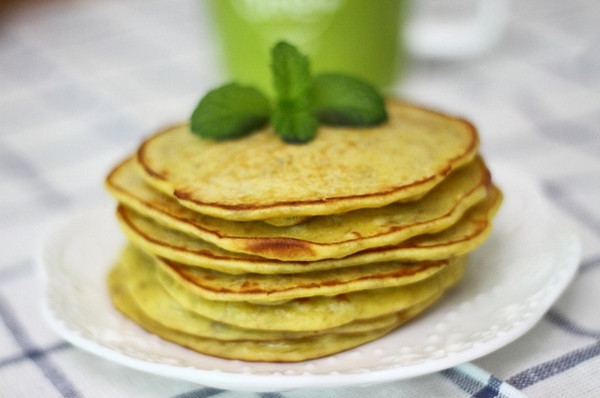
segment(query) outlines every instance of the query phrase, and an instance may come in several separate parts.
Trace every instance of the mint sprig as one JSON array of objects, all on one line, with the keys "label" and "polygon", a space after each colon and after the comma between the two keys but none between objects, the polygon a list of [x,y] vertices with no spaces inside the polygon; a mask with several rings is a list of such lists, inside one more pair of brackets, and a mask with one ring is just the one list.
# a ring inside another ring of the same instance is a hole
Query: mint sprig
[{"label": "mint sprig", "polygon": [[312,76],[308,58],[287,42],[278,42],[271,51],[271,68],[275,93],[272,107],[268,98],[256,88],[231,83],[210,91],[199,103],[192,115],[190,128],[192,132],[204,138],[219,140],[237,138],[271,123],[276,134],[284,141],[290,143],[306,143],[316,136],[319,124],[365,127],[382,123],[387,119],[384,99],[373,86],[360,79],[346,75],[330,73]]}]

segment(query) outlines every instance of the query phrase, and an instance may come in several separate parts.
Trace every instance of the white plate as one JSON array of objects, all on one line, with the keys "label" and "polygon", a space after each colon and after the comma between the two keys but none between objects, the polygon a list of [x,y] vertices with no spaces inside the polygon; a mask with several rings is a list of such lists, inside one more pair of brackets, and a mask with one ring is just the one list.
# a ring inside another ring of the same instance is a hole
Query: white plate
[{"label": "white plate", "polygon": [[505,200],[496,220],[494,230],[488,241],[472,255],[466,276],[454,290],[429,312],[385,337],[352,350],[322,359],[292,364],[256,363],[220,359],[195,353],[147,333],[116,311],[110,303],[105,284],[106,274],[113,263],[124,240],[114,218],[112,209],[102,209],[73,217],[47,238],[42,248],[41,259],[46,284],[45,299],[46,314],[53,328],[66,339],[86,350],[119,363],[156,374],[187,380],[222,389],[256,391],[279,391],[306,388],[321,388],[373,383],[419,376],[448,368],[483,356],[513,341],[535,325],[572,279],[579,264],[580,252],[579,241],[563,218],[546,201],[533,183],[519,172],[504,166],[493,167],[495,180],[505,192]]}]

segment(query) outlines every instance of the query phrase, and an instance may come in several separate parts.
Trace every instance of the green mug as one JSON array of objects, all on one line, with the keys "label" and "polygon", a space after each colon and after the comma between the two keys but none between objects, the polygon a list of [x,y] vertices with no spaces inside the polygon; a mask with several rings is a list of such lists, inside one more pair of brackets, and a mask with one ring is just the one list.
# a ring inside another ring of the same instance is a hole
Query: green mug
[{"label": "green mug", "polygon": [[[293,44],[310,57],[313,73],[334,72],[349,74],[366,80],[382,89],[389,88],[400,74],[406,62],[406,47],[412,48],[404,36],[408,13],[406,0],[208,0],[216,32],[222,59],[229,78],[243,84],[254,85],[271,92],[270,50],[276,42],[283,40]],[[505,0],[487,0],[488,6],[494,4],[505,3]],[[447,45],[434,40],[442,50],[447,50]],[[489,36],[476,31],[476,37]],[[418,33],[431,39],[429,33]],[[480,2],[485,5],[486,0]]]}]

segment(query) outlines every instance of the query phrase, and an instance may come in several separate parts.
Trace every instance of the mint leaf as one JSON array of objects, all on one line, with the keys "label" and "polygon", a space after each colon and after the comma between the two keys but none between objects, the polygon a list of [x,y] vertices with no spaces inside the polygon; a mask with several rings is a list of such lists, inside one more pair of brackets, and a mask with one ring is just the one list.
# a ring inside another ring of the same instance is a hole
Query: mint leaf
[{"label": "mint leaf", "polygon": [[318,120],[308,108],[296,106],[293,102],[282,102],[275,108],[271,117],[271,122],[276,133],[284,141],[288,143],[304,143],[313,139],[316,135],[318,124]]},{"label": "mint leaf", "polygon": [[379,124],[388,119],[384,99],[373,86],[360,79],[345,75],[333,74],[322,74],[314,77],[310,95],[313,109],[319,121],[326,124],[350,126],[366,126]]},{"label": "mint leaf", "polygon": [[311,83],[311,77],[309,63],[307,57],[303,55],[293,46],[285,42],[278,42],[273,48],[271,52],[271,60],[272,58],[271,68],[273,76],[273,81],[276,94],[279,101],[295,101],[306,95],[306,93]]},{"label": "mint leaf", "polygon": [[236,83],[231,83],[208,92],[198,104],[191,117],[191,131],[201,137],[221,140],[239,137],[263,126],[268,122],[270,113],[269,100],[259,91],[253,87],[243,86]]},{"label": "mint leaf", "polygon": [[308,58],[303,55],[293,46],[285,42],[278,42],[271,51],[272,61],[271,66],[275,91],[277,96],[276,104],[272,114],[271,120],[275,133],[288,143],[306,143],[315,137],[318,125],[318,121],[311,111],[308,94],[312,82]]}]

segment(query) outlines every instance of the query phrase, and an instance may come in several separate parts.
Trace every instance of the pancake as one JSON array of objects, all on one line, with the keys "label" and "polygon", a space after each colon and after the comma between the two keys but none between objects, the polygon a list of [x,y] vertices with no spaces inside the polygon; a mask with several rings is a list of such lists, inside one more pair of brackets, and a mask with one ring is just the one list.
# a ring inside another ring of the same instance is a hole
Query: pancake
[{"label": "pancake", "polygon": [[284,144],[269,126],[241,139],[221,141],[203,139],[191,133],[187,124],[169,128],[149,138],[138,149],[136,159],[141,175],[156,189],[175,198],[183,205],[200,213],[228,220],[243,221],[300,217],[337,214],[363,208],[378,208],[392,203],[421,197],[439,183],[453,170],[471,161],[477,154],[478,140],[475,128],[467,121],[397,101],[387,103],[388,121],[381,125],[367,128],[319,127],[318,138],[304,145]]},{"label": "pancake", "polygon": [[124,282],[124,277],[121,273],[121,267],[116,266],[111,270],[108,280],[109,293],[112,301],[117,309],[144,329],[164,339],[199,352],[213,356],[247,361],[278,362],[295,362],[318,358],[344,351],[376,339],[390,332],[404,322],[418,314],[409,312],[404,317],[400,317],[394,325],[372,331],[352,333],[330,333],[301,338],[272,340],[238,340],[230,341],[201,337],[164,326],[150,317],[140,309],[130,295]]},{"label": "pancake", "polygon": [[104,182],[108,191],[118,202],[116,216],[128,242],[108,277],[109,293],[115,307],[141,327],[165,339],[205,354],[237,360],[283,362],[320,358],[364,344],[386,334],[436,304],[461,280],[467,265],[467,256],[489,236],[493,219],[503,198],[479,152],[477,130],[465,120],[394,100],[387,101],[388,121],[364,128],[320,126],[317,138],[301,146],[284,143],[269,126],[240,138],[219,141],[204,139],[191,133],[188,123],[170,127],[149,137],[134,152],[111,171]]},{"label": "pancake", "polygon": [[181,284],[167,272],[157,272],[158,279],[167,292],[184,307],[191,311],[216,321],[250,329],[297,331],[309,331],[333,328],[356,320],[367,319],[398,312],[442,294],[459,280],[463,273],[466,259],[461,257],[459,260],[430,277],[422,281],[403,286],[360,291],[334,296],[316,296],[286,301],[282,303],[262,304],[240,301],[218,301],[205,299],[191,291]]},{"label": "pancake", "polygon": [[375,248],[355,253],[346,257],[309,262],[284,262],[245,254],[226,251],[209,243],[186,234],[166,227],[122,205],[118,208],[117,217],[125,234],[132,243],[157,256],[188,265],[201,267],[234,274],[243,273],[257,273],[268,274],[305,272],[340,268],[387,261],[417,261],[438,260],[463,255],[480,245],[488,236],[492,227],[492,219],[502,200],[502,193],[494,186],[486,199],[470,209],[461,220],[454,225],[438,233],[417,236],[399,244]]},{"label": "pancake", "polygon": [[186,289],[208,300],[231,301],[248,301],[258,303],[267,303],[314,296],[330,296],[362,290],[408,285],[428,278],[460,260],[459,258],[416,263],[386,262],[333,270],[326,270],[303,273],[270,275],[260,274],[245,274],[233,275],[197,267],[192,267],[155,257],[129,245],[123,252],[123,261],[127,263],[155,263],[160,273],[167,273],[169,277],[174,279]]},{"label": "pancake", "polygon": [[488,194],[491,182],[489,172],[481,158],[476,159],[450,174],[436,187],[420,200],[406,203],[395,203],[379,208],[357,210],[340,215],[313,217],[303,223],[288,227],[278,227],[261,222],[235,222],[202,215],[189,210],[167,196],[149,188],[140,178],[133,167],[133,160],[125,161],[110,174],[106,181],[107,188],[120,202],[153,219],[170,227],[211,243],[225,250],[285,261],[315,261],[327,258],[340,258],[366,249],[397,244],[416,235],[438,232],[456,223],[468,209],[484,199]]},{"label": "pancake", "polygon": [[364,320],[351,322],[335,328],[309,332],[268,331],[252,329],[245,329],[214,321],[185,309],[170,296],[159,283],[154,272],[129,272],[125,266],[121,265],[120,272],[128,293],[137,306],[148,316],[164,326],[186,333],[201,337],[230,341],[251,340],[269,340],[296,339],[312,336],[316,334],[333,333],[339,334],[368,332],[393,326],[426,308],[435,298],[418,304],[400,312]]}]

